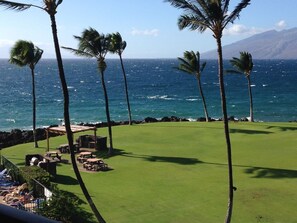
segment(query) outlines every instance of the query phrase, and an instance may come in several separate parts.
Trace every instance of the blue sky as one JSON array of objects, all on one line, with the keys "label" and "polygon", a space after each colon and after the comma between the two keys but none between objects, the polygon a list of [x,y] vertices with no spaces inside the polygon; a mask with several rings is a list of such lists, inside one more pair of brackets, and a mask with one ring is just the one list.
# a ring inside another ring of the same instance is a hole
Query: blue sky
[{"label": "blue sky", "polygon": [[[216,43],[209,30],[202,34],[196,31],[190,31],[187,29],[180,31],[177,26],[177,20],[182,11],[175,8],[161,0],[64,0],[59,7],[56,17],[58,26],[58,33],[61,46],[76,47],[78,43],[74,40],[73,35],[80,35],[85,28],[91,27],[105,34],[115,32],[120,32],[123,38],[127,43],[127,47],[123,55],[126,58],[175,58],[182,55],[185,50],[190,50],[199,51],[202,53],[216,48]],[[228,26],[223,38],[223,45],[228,44],[255,34],[274,29],[279,30],[288,29],[297,27],[297,20],[296,16],[297,4],[297,0],[252,0],[250,5],[241,12],[240,19],[238,19],[232,24]],[[44,12],[36,8],[32,8],[23,12],[16,12],[0,8],[0,58],[8,58],[11,47],[18,39],[29,40],[44,50],[44,58],[54,58],[54,51],[53,47],[49,16]],[[42,0],[20,0],[19,2],[36,4],[42,6]],[[63,58],[68,58],[75,57],[68,52],[62,49]],[[230,11],[234,9],[234,6],[240,2],[239,0],[231,0]],[[111,58],[115,56],[108,55],[107,58]]]}]

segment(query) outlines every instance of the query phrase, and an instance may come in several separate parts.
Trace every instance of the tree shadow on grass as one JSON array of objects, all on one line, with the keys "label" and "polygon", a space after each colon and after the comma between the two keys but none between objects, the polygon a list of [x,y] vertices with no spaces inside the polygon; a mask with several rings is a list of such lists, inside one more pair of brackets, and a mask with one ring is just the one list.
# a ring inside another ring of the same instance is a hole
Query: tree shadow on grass
[{"label": "tree shadow on grass", "polygon": [[267,129],[269,129],[276,128],[281,130],[282,131],[296,131],[297,129],[297,127],[285,126],[268,126]]},{"label": "tree shadow on grass", "polygon": [[254,175],[253,178],[271,178],[275,179],[286,178],[297,178],[297,170],[281,169],[270,168],[258,167],[250,167],[245,170],[245,173]]},{"label": "tree shadow on grass", "polygon": [[[204,164],[222,166],[227,166],[227,164],[225,163],[220,163],[208,162],[200,160],[196,158],[175,157],[169,156],[162,156],[144,155],[134,154],[130,152],[125,152],[124,150],[120,149],[115,149],[114,152],[115,150],[114,156],[118,156],[116,155],[123,156],[133,158],[144,159],[142,160],[153,162],[165,162],[178,164],[183,165],[189,165]],[[253,174],[252,178],[270,178],[274,179],[293,178],[297,178],[297,170],[281,169],[263,167],[259,167],[243,165],[233,165],[233,167],[239,167],[246,168],[244,172],[247,174]]]},{"label": "tree shadow on grass", "polygon": [[128,153],[121,149],[114,149],[114,153],[113,156],[123,156],[133,158],[138,158],[142,159],[146,161],[155,162],[165,162],[178,164],[183,165],[194,165],[199,163],[203,163],[203,162],[195,158],[176,157],[168,156],[159,156],[147,155],[135,154],[130,152]]},{"label": "tree shadow on grass", "polygon": [[173,163],[183,165],[194,165],[199,163],[203,163],[203,162],[195,158],[191,158],[177,157],[157,156],[144,156],[143,159],[148,161],[155,162],[162,162]]},{"label": "tree shadow on grass", "polygon": [[56,175],[56,176],[53,181],[55,183],[67,185],[78,185],[78,183],[76,179],[72,177],[65,175]]},{"label": "tree shadow on grass", "polygon": [[235,133],[250,134],[270,134],[274,132],[268,131],[255,130],[241,129],[230,129],[230,133]]}]

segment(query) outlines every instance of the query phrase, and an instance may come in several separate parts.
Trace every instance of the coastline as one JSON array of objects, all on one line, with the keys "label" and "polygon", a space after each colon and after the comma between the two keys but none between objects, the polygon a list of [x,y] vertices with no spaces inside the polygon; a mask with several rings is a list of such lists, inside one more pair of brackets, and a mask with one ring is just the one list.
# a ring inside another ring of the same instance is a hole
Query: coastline
[{"label": "coastline", "polygon": [[[33,131],[31,130],[12,129],[11,131],[0,131],[0,150],[14,145],[26,143],[33,142]],[[145,117],[145,119],[138,121],[133,120],[132,123],[133,125],[149,123],[164,122],[204,122],[206,121],[204,117],[201,117],[194,120],[192,119],[185,118],[173,116],[166,116],[162,118]],[[93,127],[100,128],[107,127],[107,122],[101,122],[99,123],[77,123],[77,125]],[[46,139],[46,127],[43,128],[37,128],[36,133],[37,141]],[[238,122],[248,122],[248,118],[243,118],[239,119],[232,116],[228,118],[229,121]],[[112,126],[125,125],[129,125],[129,121],[112,121]],[[210,118],[210,122],[217,121],[222,121],[222,119],[218,119]],[[50,137],[54,137],[60,134],[50,133]],[[59,126],[57,125],[52,125],[47,127]],[[297,122],[297,120],[292,121],[287,122]]]},{"label": "coastline", "polygon": [[[0,131],[0,150],[4,148],[5,148],[19,144],[33,142],[33,131],[31,130],[12,129],[11,131]],[[138,124],[150,123],[159,122],[191,122],[189,121],[205,122],[205,118],[201,117],[195,120],[173,116],[170,117],[166,116],[160,119],[159,119],[151,117],[147,117],[141,121],[137,121],[133,120],[132,123],[133,125]],[[37,128],[36,131],[36,137],[38,141],[41,140],[45,140],[46,138],[46,127],[42,128]],[[99,128],[107,127],[107,122],[101,122],[99,123],[77,123],[77,125],[94,127]],[[128,125],[130,121],[113,121],[111,122],[112,126],[124,125]],[[60,134],[50,133],[50,137],[58,136]],[[209,120],[214,121],[220,121],[220,119],[212,119],[212,118]],[[47,127],[53,127],[59,125],[51,125]],[[235,120],[231,116],[230,120]],[[247,120],[243,120],[241,121],[245,121]]]}]

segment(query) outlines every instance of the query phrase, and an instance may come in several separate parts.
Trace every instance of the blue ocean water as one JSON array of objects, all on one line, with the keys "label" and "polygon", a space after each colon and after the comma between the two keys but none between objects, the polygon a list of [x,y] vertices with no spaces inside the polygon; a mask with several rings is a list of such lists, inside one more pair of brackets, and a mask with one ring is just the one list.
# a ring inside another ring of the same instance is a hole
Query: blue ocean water
[{"label": "blue ocean water", "polygon": [[[178,61],[174,59],[124,59],[128,82],[132,116],[133,120],[141,120],[148,116],[158,118],[166,116],[175,116],[193,119],[204,116],[202,104],[195,77],[181,72],[173,68],[178,65]],[[254,118],[259,121],[288,121],[297,120],[297,60],[255,60],[253,72],[251,76],[254,105]],[[70,97],[70,115],[72,123],[86,122],[91,123],[106,121],[103,94],[100,79],[95,60],[76,59],[66,59],[64,65]],[[32,129],[32,110],[31,77],[29,68],[20,68],[7,62],[4,58],[0,63],[0,130],[10,130],[15,128],[26,129]],[[63,97],[58,75],[57,65],[55,59],[42,59],[36,67],[37,125],[41,127],[60,123],[63,119]],[[123,78],[119,60],[115,59],[108,59],[105,75],[110,104],[111,119],[117,121],[128,119],[124,90]],[[249,98],[246,78],[242,75],[226,75],[225,79],[228,109],[228,115],[240,118],[249,116]],[[214,118],[221,118],[221,109],[217,68],[217,61],[209,60],[201,78],[210,116]],[[225,61],[225,69],[229,68],[228,61]]]}]

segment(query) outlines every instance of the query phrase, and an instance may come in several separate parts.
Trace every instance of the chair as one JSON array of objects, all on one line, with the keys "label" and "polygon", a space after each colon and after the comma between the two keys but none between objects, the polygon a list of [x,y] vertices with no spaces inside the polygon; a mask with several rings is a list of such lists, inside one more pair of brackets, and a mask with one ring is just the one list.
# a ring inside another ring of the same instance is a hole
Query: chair
[{"label": "chair", "polygon": [[4,176],[2,175],[6,174],[7,170],[6,168],[4,169],[0,172],[0,176]]},{"label": "chair", "polygon": [[2,179],[2,180],[7,178],[7,169],[6,168],[4,169],[0,172],[0,179]]}]

